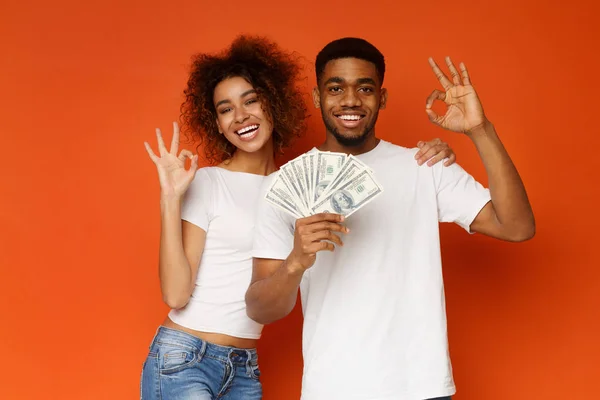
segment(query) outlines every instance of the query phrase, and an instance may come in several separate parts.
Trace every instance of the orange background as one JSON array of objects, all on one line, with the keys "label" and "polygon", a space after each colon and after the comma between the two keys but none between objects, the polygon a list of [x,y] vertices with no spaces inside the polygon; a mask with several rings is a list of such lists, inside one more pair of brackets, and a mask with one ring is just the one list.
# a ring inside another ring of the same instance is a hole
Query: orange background
[{"label": "orange background", "polygon": [[[139,371],[153,334],[168,310],[161,302],[157,273],[159,226],[158,179],[142,144],[145,139],[154,143],[155,126],[170,134],[170,122],[177,118],[191,53],[222,49],[240,32],[264,34],[305,56],[309,66],[320,48],[334,38],[350,35],[362,36],[376,44],[387,57],[389,108],[380,114],[378,136],[411,147],[419,140],[441,137],[455,148],[460,164],[485,183],[485,174],[473,146],[466,137],[440,130],[427,122],[424,100],[437,85],[426,59],[431,55],[441,62],[446,54],[466,63],[486,109],[525,181],[537,219],[537,237],[525,244],[509,244],[476,235],[471,237],[455,226],[443,226],[442,238],[451,349],[459,400],[550,399],[597,398],[600,373],[599,264],[591,248],[597,245],[598,213],[591,196],[597,188],[598,155],[599,31],[594,16],[600,15],[594,1],[473,1],[451,2],[306,0],[293,4],[282,1],[188,1],[182,2],[140,1],[29,1],[3,0],[0,6],[0,127],[2,151],[0,158],[0,310],[2,318],[0,333],[0,397],[4,399],[131,399],[139,396]],[[266,328],[259,350],[266,399],[298,399],[301,373],[301,314],[297,308],[291,317]],[[318,112],[313,112],[311,131],[287,156],[295,156],[321,140],[323,133]],[[308,67],[307,87],[314,85],[313,68]]]}]

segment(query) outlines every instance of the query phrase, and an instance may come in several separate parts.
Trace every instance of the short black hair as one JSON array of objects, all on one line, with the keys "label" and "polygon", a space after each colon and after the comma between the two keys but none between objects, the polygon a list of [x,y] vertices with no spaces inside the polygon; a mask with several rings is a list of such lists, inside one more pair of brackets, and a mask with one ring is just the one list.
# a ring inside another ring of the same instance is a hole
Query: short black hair
[{"label": "short black hair", "polygon": [[373,45],[364,39],[351,37],[347,37],[332,41],[323,48],[318,54],[316,58],[315,65],[317,83],[319,83],[327,62],[343,58],[356,58],[370,62],[375,65],[381,84],[383,84],[385,69],[385,62],[383,54]]}]

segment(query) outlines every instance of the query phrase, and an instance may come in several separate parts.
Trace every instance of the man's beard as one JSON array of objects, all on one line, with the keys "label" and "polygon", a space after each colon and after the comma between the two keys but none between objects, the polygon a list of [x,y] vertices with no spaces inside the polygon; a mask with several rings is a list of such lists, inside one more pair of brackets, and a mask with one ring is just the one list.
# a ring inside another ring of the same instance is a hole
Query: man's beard
[{"label": "man's beard", "polygon": [[363,131],[360,135],[350,137],[342,135],[338,130],[333,123],[325,113],[324,109],[321,109],[322,118],[326,128],[336,139],[339,144],[346,147],[357,147],[363,144],[368,138],[370,133],[373,129],[378,116],[378,111],[374,116],[372,121]]}]

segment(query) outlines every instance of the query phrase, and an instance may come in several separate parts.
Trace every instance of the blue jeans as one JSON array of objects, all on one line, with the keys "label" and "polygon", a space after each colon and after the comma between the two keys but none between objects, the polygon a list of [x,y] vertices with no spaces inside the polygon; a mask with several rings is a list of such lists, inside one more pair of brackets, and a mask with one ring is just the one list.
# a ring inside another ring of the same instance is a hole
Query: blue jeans
[{"label": "blue jeans", "polygon": [[141,381],[141,400],[181,400],[185,399],[204,400],[222,399],[227,400],[253,400],[262,398],[262,386],[259,380],[260,373],[257,362],[257,354],[255,349],[241,349],[216,345],[204,341],[190,334],[160,326],[150,347],[149,353],[143,367]]}]

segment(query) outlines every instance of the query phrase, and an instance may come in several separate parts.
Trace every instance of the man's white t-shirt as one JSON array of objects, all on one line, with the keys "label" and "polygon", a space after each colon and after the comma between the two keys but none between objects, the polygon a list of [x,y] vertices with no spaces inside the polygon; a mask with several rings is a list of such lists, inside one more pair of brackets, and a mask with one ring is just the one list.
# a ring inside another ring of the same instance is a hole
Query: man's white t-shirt
[{"label": "man's white t-shirt", "polygon": [[[384,190],[383,194],[349,217],[345,222],[351,233],[342,236],[344,247],[336,247],[335,252],[320,252],[314,265],[304,274],[300,288],[304,316],[303,335],[304,367],[302,389],[302,400],[418,400],[453,395],[455,391],[448,349],[444,293],[441,264],[439,222],[455,222],[468,231],[471,223],[490,198],[489,192],[456,164],[445,168],[441,162],[432,167],[418,165],[413,157],[419,149],[408,149],[381,140],[376,148],[357,157],[371,169]],[[263,200],[258,208],[252,257],[285,260],[293,248],[294,219]],[[272,181],[274,174],[265,180],[263,191]]]}]

